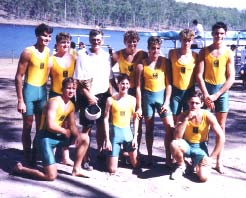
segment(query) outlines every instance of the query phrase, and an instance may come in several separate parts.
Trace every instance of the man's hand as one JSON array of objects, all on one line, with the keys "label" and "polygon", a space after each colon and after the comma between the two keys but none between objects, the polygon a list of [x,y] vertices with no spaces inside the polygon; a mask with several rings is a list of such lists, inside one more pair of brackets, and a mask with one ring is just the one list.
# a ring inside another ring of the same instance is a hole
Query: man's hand
[{"label": "man's hand", "polygon": [[105,142],[105,146],[106,150],[111,151],[112,151],[112,145],[109,139],[108,138]]},{"label": "man's hand", "polygon": [[26,111],[26,106],[24,102],[22,101],[23,102],[18,102],[17,107],[18,112],[21,113],[25,113]]}]

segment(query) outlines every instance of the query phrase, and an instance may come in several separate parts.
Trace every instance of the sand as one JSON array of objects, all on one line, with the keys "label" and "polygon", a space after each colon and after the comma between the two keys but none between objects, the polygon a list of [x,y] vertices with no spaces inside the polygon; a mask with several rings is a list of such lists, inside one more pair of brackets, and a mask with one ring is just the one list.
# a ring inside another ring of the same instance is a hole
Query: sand
[{"label": "sand", "polygon": [[[194,176],[189,177],[185,177],[178,181],[173,181],[169,179],[170,170],[164,167],[164,160],[165,152],[163,144],[163,139],[164,133],[159,119],[156,119],[155,131],[154,148],[153,152],[155,163],[153,167],[144,167],[139,171],[132,171],[131,167],[121,164],[116,176],[110,176],[106,171],[104,161],[97,160],[95,153],[95,132],[93,131],[91,147],[93,171],[88,173],[91,178],[77,178],[71,176],[71,168],[58,163],[59,175],[55,181],[51,182],[38,181],[28,178],[10,175],[12,168],[16,162],[22,159],[21,133],[22,125],[21,115],[16,110],[16,96],[14,84],[14,78],[17,66],[17,60],[5,59],[0,59],[0,136],[0,197],[66,197],[70,196],[75,197],[153,197],[177,198],[184,197],[217,197],[221,198],[244,197],[246,193],[246,159],[245,155],[246,147],[246,134],[245,130],[246,122],[245,117],[246,106],[245,102],[246,96],[245,90],[242,90],[241,81],[236,81],[230,92],[230,111],[227,124],[227,129],[224,159],[226,174],[222,175],[213,170],[210,180],[205,183],[200,184]],[[144,136],[141,145],[141,152],[145,160],[146,155],[146,150]],[[215,138],[211,135],[210,144],[211,146]],[[73,158],[74,150],[72,146],[70,149]],[[32,135],[35,133],[33,129]]]}]

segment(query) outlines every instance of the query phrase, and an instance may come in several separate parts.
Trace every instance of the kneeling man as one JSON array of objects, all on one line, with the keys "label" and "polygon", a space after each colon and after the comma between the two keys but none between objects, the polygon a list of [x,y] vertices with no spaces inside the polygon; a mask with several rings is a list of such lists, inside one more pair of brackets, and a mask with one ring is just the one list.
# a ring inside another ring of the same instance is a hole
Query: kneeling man
[{"label": "kneeling man", "polygon": [[[56,179],[57,175],[57,170],[54,152],[54,149],[58,146],[68,146],[75,142],[76,152],[75,161],[72,172],[72,175],[75,176],[87,177],[84,173],[81,168],[81,163],[89,144],[89,139],[88,135],[84,134],[80,134],[76,126],[75,119],[75,109],[73,104],[70,100],[75,94],[76,87],[73,78],[65,78],[62,83],[62,95],[49,99],[49,100],[43,110],[40,129],[35,139],[38,153],[43,163],[44,168],[44,172],[35,169],[24,167],[21,163],[17,163],[14,169],[15,172],[20,173],[26,174],[40,180],[46,180],[51,181]],[[68,120],[68,127],[63,127],[64,120]]]},{"label": "kneeling man", "polygon": [[[206,110],[200,109],[203,105],[203,94],[199,91],[194,91],[188,98],[188,104],[189,110],[186,112],[184,112],[179,115],[177,124],[175,128],[174,135],[175,140],[172,141],[171,146],[171,151],[173,156],[176,161],[178,166],[175,171],[171,175],[171,179],[176,179],[181,176],[182,176],[185,170],[185,164],[184,157],[191,157],[194,166],[198,177],[203,182],[207,181],[210,171],[211,164],[212,160],[217,158],[217,154],[218,155],[222,149],[225,141],[225,137],[221,127],[213,114]],[[211,127],[216,136],[215,146],[211,154],[208,156],[208,150],[207,146],[208,134]]]}]

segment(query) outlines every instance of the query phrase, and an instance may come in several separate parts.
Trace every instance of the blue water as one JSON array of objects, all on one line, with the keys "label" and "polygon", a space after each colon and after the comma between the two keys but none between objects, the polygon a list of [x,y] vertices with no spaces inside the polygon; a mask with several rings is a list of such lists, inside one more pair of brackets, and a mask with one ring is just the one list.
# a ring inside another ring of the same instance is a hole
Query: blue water
[{"label": "blue water", "polygon": [[[14,25],[10,24],[0,24],[0,58],[18,58],[23,49],[28,46],[35,45],[36,39],[34,31],[35,30],[35,26]],[[124,48],[123,37],[124,31],[114,31],[104,30],[105,40],[104,44],[112,46],[114,50],[118,50]],[[54,27],[54,31],[52,35],[52,39],[49,45],[49,49],[53,49],[55,42],[55,37],[57,33],[62,32],[67,32],[71,34],[77,34],[88,35],[90,29],[86,29],[64,28]],[[140,41],[138,47],[144,50],[147,50],[147,42],[148,36],[144,35],[145,34],[140,34]],[[170,41],[165,41],[162,45],[162,55],[166,55],[169,49],[175,45]],[[89,44],[88,37],[80,37],[80,41],[82,41],[86,44]],[[73,37],[73,41],[77,43],[78,39],[77,37]]]}]

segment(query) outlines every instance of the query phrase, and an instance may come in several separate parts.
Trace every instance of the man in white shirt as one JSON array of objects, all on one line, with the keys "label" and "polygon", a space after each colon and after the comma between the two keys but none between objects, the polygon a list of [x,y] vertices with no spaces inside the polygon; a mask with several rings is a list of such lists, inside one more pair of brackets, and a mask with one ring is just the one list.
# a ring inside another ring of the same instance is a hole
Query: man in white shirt
[{"label": "man in white shirt", "polygon": [[195,27],[194,26],[195,35],[195,39],[202,38],[204,37],[204,30],[202,24],[198,23],[199,22],[195,19],[196,20],[192,20],[194,21],[192,22]]},{"label": "man in white shirt", "polygon": [[98,157],[101,158],[102,157],[102,153],[105,133],[104,128],[103,117],[107,98],[112,94],[111,82],[113,81],[113,74],[111,68],[110,56],[108,52],[104,51],[101,47],[103,43],[103,32],[99,30],[91,30],[89,34],[89,39],[91,46],[84,54],[79,54],[77,60],[75,69],[74,76],[78,83],[78,90],[79,94],[78,101],[79,99],[80,119],[80,124],[83,125],[82,133],[87,133],[89,134],[94,123],[94,121],[90,120],[85,117],[85,108],[90,105],[97,104],[101,109],[101,117],[96,120],[96,134],[98,149]]}]

